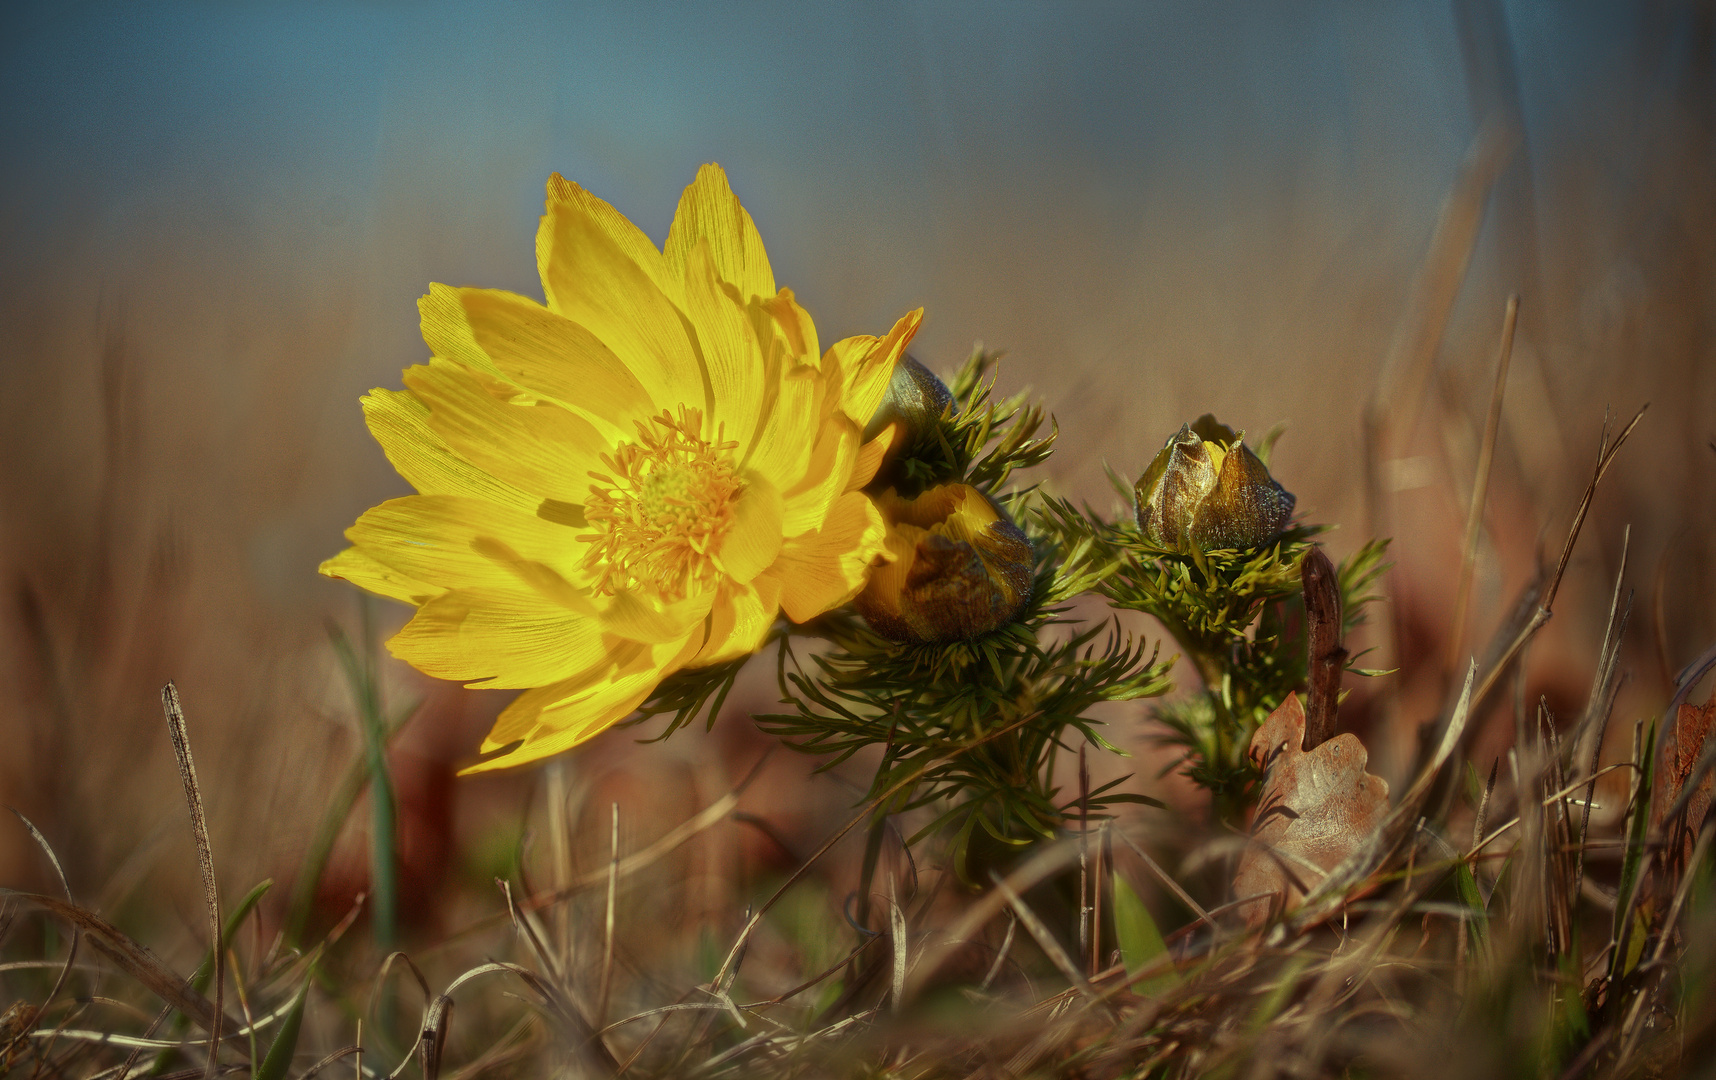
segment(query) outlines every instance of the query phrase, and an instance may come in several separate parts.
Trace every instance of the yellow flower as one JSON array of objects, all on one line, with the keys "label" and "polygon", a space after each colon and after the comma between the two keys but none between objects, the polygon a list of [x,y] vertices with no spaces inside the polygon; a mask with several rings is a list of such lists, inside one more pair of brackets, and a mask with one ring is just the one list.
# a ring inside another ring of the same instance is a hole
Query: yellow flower
[{"label": "yellow flower", "polygon": [[967,484],[944,484],[908,501],[889,488],[877,500],[888,526],[886,543],[893,561],[877,570],[855,605],[875,631],[895,641],[925,643],[969,639],[997,629],[1012,620],[1030,598],[1033,586],[1033,551],[1025,534],[982,492]]},{"label": "yellow flower", "polygon": [[319,569],[419,609],[388,648],[427,674],[489,688],[526,688],[500,717],[481,749],[496,753],[467,772],[520,764],[568,749],[623,719],[674,671],[741,657],[756,650],[780,612],[800,622],[847,601],[864,586],[870,564],[885,557],[883,519],[863,492],[886,450],[886,436],[865,443],[861,436],[922,313],[902,317],[886,337],[850,337],[821,352],[813,322],[788,289],[777,289],[758,232],[717,166],[705,165],[685,192],[662,251],[611,206],[555,174],[536,242],[547,305],[503,291],[433,285],[419,306],[432,360],[406,370],[404,391],[375,390],[363,400],[368,425],[398,471],[419,493],[371,508],[345,534],[353,545]]}]

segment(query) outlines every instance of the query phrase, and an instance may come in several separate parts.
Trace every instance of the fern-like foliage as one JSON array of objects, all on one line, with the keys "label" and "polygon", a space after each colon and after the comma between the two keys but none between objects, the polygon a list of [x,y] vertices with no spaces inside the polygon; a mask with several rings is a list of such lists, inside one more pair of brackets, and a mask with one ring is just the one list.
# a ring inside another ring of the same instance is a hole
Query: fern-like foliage
[{"label": "fern-like foliage", "polygon": [[802,650],[786,639],[779,652],[782,692],[795,711],[757,716],[757,723],[795,749],[829,757],[825,769],[871,747],[881,747],[881,758],[867,797],[883,799],[878,813],[898,813],[932,805],[938,811],[909,841],[947,829],[957,867],[966,868],[965,856],[977,829],[1003,844],[1017,845],[1052,836],[1073,816],[1103,816],[1115,803],[1156,801],[1111,783],[1081,799],[1066,799],[1055,781],[1057,760],[1083,740],[1115,753],[1088,712],[1097,704],[1159,695],[1169,690],[1168,664],[1159,662],[1156,651],[1105,623],[1082,628],[1066,617],[1064,603],[1078,586],[1057,571],[1054,546],[1042,539],[1034,598],[1021,619],[972,641],[912,646],[888,641],[848,614],[832,614],[812,629],[829,647]]},{"label": "fern-like foliage", "polygon": [[[1264,717],[1306,681],[1308,661],[1299,562],[1324,527],[1298,523],[1270,544],[1254,550],[1177,551],[1159,547],[1145,539],[1130,516],[1114,522],[1062,499],[1044,498],[1037,507],[1038,526],[1075,553],[1083,566],[1070,569],[1094,580],[1093,588],[1114,606],[1155,616],[1176,640],[1204,682],[1204,696],[1157,707],[1152,714],[1163,726],[1162,739],[1184,749],[1184,773],[1212,793],[1222,815],[1235,818],[1252,801],[1257,778],[1245,754],[1251,735]],[[1341,565],[1338,572],[1346,631],[1362,622],[1371,587],[1385,568],[1386,541],[1371,541]],[[1367,669],[1348,667],[1357,674],[1379,674]]]}]

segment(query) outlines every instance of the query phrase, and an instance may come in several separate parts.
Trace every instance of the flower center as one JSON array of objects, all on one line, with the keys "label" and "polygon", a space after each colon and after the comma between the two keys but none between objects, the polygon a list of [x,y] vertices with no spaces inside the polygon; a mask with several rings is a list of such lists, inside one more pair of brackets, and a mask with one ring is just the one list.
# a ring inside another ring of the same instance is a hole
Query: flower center
[{"label": "flower center", "polygon": [[734,519],[734,500],[742,487],[729,457],[736,442],[702,439],[702,411],[681,406],[677,419],[667,411],[638,424],[638,440],[619,444],[611,455],[602,456],[610,474],[590,472],[594,480],[585,507],[586,521],[598,531],[579,538],[592,544],[583,565],[596,579],[596,590],[610,594],[645,586],[670,601],[682,599],[696,586],[707,586],[718,574],[713,558]]}]

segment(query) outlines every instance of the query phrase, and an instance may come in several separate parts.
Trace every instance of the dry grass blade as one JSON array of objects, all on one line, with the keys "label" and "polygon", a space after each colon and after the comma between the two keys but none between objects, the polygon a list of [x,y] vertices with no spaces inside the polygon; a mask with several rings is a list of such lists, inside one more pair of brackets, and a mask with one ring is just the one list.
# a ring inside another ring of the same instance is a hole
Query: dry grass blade
[{"label": "dry grass blade", "polygon": [[1121,838],[1144,863],[1156,878],[1160,881],[1205,924],[1214,925],[1210,914],[1139,845],[1123,833],[1120,833]]},{"label": "dry grass blade", "polygon": [[453,999],[444,993],[437,996],[427,1011],[418,1042],[419,1061],[424,1080],[438,1080],[441,1069],[443,1053],[453,1006]]},{"label": "dry grass blade", "polygon": [[184,717],[176,687],[171,681],[162,688],[161,694],[174,752],[190,815],[198,853],[198,862],[208,908],[213,957],[214,994],[209,1037],[209,1054],[204,1076],[215,1075],[223,1019],[224,965],[219,961],[224,954],[218,893],[205,815]]},{"label": "dry grass blade", "polygon": [[1001,945],[997,950],[995,958],[979,987],[980,991],[987,991],[1001,971],[1009,954],[1016,935],[1018,924],[1017,917],[1009,912],[1008,924]]},{"label": "dry grass blade", "polygon": [[941,764],[996,741],[1029,725],[1039,717],[1033,712],[966,743],[953,750],[925,761],[917,768],[865,803],[856,814],[830,836],[807,858],[788,877],[764,903],[751,912],[724,961],[709,985],[719,988],[733,976],[751,935],[769,910],[829,851],[850,831],[901,792],[910,789],[931,770]]},{"label": "dry grass blade", "polygon": [[608,1011],[612,977],[619,854],[619,806],[617,802],[611,805],[611,820],[610,855],[604,919],[604,945],[599,988],[593,1026],[599,1029],[605,1024]]},{"label": "dry grass blade", "polygon": [[1630,541],[1630,525],[1624,530],[1620,564],[1617,573],[1605,635],[1585,715],[1580,721],[1577,747],[1584,742],[1589,742],[1589,781],[1585,793],[1571,894],[1577,896],[1580,891],[1585,869],[1585,842],[1588,838],[1592,808],[1603,743],[1619,687],[1617,677],[1620,648],[1630,614],[1632,597],[1630,593],[1624,610],[1620,606],[1620,593],[1626,570]]},{"label": "dry grass blade", "polygon": [[1462,547],[1462,557],[1455,602],[1455,612],[1449,636],[1448,672],[1454,671],[1460,653],[1476,558],[1477,543],[1481,527],[1502,413],[1507,377],[1511,360],[1519,307],[1518,294],[1508,297],[1496,367],[1496,374],[1474,481]]},{"label": "dry grass blade", "polygon": [[42,908],[68,925],[78,927],[88,936],[91,945],[164,1001],[185,1014],[206,1031],[216,1030],[215,1006],[169,968],[152,952],[98,916],[82,908],[48,896],[6,891],[3,895],[12,896]]},{"label": "dry grass blade", "polygon": [[1486,674],[1473,697],[1474,702],[1481,704],[1522,647],[1551,617],[1554,602],[1598,485],[1616,456],[1649,407],[1646,402],[1611,443],[1608,439],[1606,429],[1599,451],[1598,461],[1580,502],[1556,567],[1536,611]]},{"label": "dry grass blade", "polygon": [[891,993],[894,1013],[898,1014],[903,1008],[907,970],[908,946],[905,918],[897,899],[895,884],[891,875],[889,881],[890,928],[892,952],[892,970]]},{"label": "dry grass blade", "polygon": [[549,1018],[556,1023],[568,1045],[579,1051],[589,1064],[610,1077],[620,1071],[620,1065],[591,1026],[556,987],[529,969],[516,964],[492,961],[462,973],[448,985],[442,996],[449,998],[461,986],[479,977],[493,973],[509,973],[520,979],[537,995]]},{"label": "dry grass blade", "polygon": [[309,1080],[345,1057],[355,1055],[361,1055],[361,1046],[354,1044],[333,1051],[315,1063],[303,1074],[300,1080]]},{"label": "dry grass blade", "polygon": [[[997,889],[970,904],[951,927],[923,948],[917,963],[908,973],[906,1000],[912,999],[952,954],[1010,904],[1007,893]],[[1026,890],[1062,871],[1074,863],[1077,856],[1076,844],[1063,840],[1046,846],[1021,864],[1007,876],[1006,881],[1014,892]]]},{"label": "dry grass blade", "polygon": [[1047,927],[1003,878],[991,871],[991,880],[1019,920],[1053,964],[1086,999],[1094,1002],[1100,1000],[1091,985]]},{"label": "dry grass blade", "polygon": [[[523,910],[535,911],[569,898],[587,889],[605,884],[612,874],[623,878],[652,866],[664,856],[696,836],[724,820],[737,806],[740,798],[762,772],[775,748],[771,746],[759,759],[749,772],[732,790],[692,818],[680,824],[653,843],[621,860],[611,870],[607,867],[574,878],[566,886],[548,894],[524,898],[520,905]],[[504,921],[507,917],[504,913],[497,918]]]},{"label": "dry grass blade", "polygon": [[[81,940],[81,930],[75,922],[72,927],[72,936],[66,959],[53,985],[40,1006],[36,1008],[35,1015],[39,1017],[44,1014],[66,984],[75,965]],[[42,833],[24,814],[14,808],[9,808],[18,818],[44,853],[55,871],[69,904],[75,904],[75,899],[60,861]],[[27,1032],[21,1029],[13,1038],[0,1047],[0,1061],[4,1061],[11,1050],[13,1044],[22,1040]],[[11,905],[8,901],[5,921],[9,922]],[[3,937],[3,927],[0,927],[0,937]]]}]

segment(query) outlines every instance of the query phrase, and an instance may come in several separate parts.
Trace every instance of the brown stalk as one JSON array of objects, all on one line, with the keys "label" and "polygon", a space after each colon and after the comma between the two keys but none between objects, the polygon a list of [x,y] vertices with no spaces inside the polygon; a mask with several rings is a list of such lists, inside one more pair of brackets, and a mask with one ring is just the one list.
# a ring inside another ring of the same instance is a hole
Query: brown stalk
[{"label": "brown stalk", "polygon": [[205,1067],[204,1077],[213,1077],[217,1070],[223,1011],[224,976],[222,926],[218,893],[205,815],[184,717],[176,687],[170,680],[161,692],[174,753],[188,806],[198,853],[198,863],[207,902],[210,923],[214,995],[211,1023],[209,1030],[209,1054]]},{"label": "brown stalk", "polygon": [[1342,643],[1341,603],[1337,570],[1319,545],[1310,549],[1301,560],[1301,574],[1310,648],[1306,719],[1302,750],[1309,752],[1336,734],[1341,681],[1348,655]]}]

